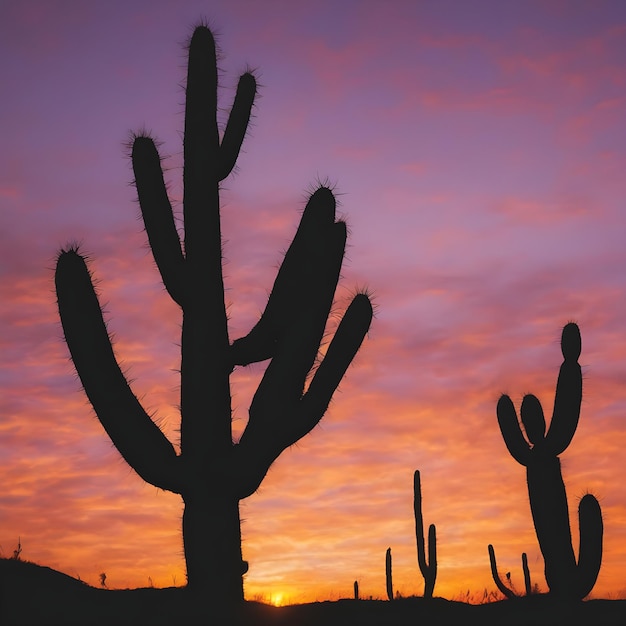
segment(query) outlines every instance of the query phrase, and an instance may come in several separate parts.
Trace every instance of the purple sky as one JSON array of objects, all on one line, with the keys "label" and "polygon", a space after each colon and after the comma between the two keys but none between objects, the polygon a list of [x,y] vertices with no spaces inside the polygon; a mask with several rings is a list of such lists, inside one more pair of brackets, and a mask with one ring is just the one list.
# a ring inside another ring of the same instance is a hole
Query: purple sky
[{"label": "purple sky", "polygon": [[[527,551],[533,580],[545,589],[543,565],[529,511],[524,469],[508,454],[495,419],[498,395],[538,394],[550,416],[560,356],[560,328],[571,319],[581,326],[584,393],[581,421],[572,444],[561,456],[576,550],[578,542],[577,500],[589,490],[600,499],[605,523],[605,555],[595,595],[621,594],[626,566],[626,483],[623,468],[626,362],[626,248],[626,4],[620,1],[432,1],[350,2],[146,1],[94,3],[46,1],[4,1],[0,7],[0,450],[0,547],[9,556],[21,536],[24,557],[62,570],[97,585],[102,571],[112,587],[184,583],[180,530],[181,498],[144,484],[116,453],[81,391],[62,340],[51,273],[58,248],[76,240],[91,257],[118,354],[146,407],[155,412],[162,429],[176,441],[179,311],[162,289],[138,216],[127,145],[131,132],[147,128],[162,144],[172,201],[180,215],[185,42],[201,19],[216,29],[223,54],[221,101],[225,120],[239,74],[251,66],[263,85],[236,173],[224,182],[222,215],[232,339],[245,334],[261,312],[277,266],[295,230],[308,191],[324,180],[335,187],[351,236],[336,308],[340,312],[357,288],[373,292],[377,314],[368,338],[319,428],[281,456],[258,493],[242,503],[247,596],[299,601],[349,596],[357,578],[363,595],[384,596],[384,552],[393,547],[395,586],[404,594],[421,593],[412,518],[412,473],[421,469],[425,521],[438,527],[439,571],[435,593],[450,598],[466,590],[492,589],[486,544],[494,543],[501,568],[521,587],[520,552]],[[233,375],[235,430],[240,433],[263,368],[256,366]]]}]

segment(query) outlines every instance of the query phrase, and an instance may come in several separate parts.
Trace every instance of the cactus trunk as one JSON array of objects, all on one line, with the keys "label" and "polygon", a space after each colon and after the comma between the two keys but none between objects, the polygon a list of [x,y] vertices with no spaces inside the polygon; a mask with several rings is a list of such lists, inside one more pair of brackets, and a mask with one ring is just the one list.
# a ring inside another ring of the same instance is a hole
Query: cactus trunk
[{"label": "cactus trunk", "polygon": [[207,491],[199,497],[186,497],[183,518],[183,538],[189,590],[210,591],[211,595],[217,598],[222,598],[228,603],[235,603],[243,600],[244,596],[243,581],[242,577],[247,569],[242,557],[239,511],[239,501],[235,498],[219,498]]},{"label": "cactus trunk", "polygon": [[577,565],[573,549],[566,491],[561,472],[559,459],[555,456],[538,459],[527,467],[527,476],[530,506],[538,541],[544,558],[546,582],[554,595],[566,595],[576,588]]}]

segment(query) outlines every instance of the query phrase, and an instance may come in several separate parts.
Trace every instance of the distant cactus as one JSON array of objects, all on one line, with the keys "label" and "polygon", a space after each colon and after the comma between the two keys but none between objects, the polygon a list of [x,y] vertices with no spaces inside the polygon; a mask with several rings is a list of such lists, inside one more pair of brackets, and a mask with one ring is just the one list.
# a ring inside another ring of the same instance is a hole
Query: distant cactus
[{"label": "distant cactus", "polygon": [[558,597],[582,598],[589,594],[595,583],[600,569],[602,556],[603,523],[599,503],[591,494],[584,495],[579,506],[580,545],[578,563],[575,558],[572,543],[565,486],[562,477],[558,455],[565,450],[573,438],[579,419],[582,394],[582,376],[578,360],[581,350],[581,337],[577,324],[569,323],[562,329],[561,348],[564,360],[558,377],[552,421],[547,432],[542,406],[534,395],[525,395],[521,407],[521,418],[528,440],[522,434],[514,406],[509,396],[503,395],[498,402],[497,411],[498,422],[506,445],[513,458],[527,468],[527,479],[532,515],[540,547],[544,558],[546,580],[551,592]]},{"label": "distant cactus", "polygon": [[530,570],[528,564],[528,560],[527,555],[524,551],[522,554],[522,567],[524,579],[525,589],[526,596],[531,595],[532,591],[532,586],[531,581]]},{"label": "distant cactus", "polygon": [[355,580],[354,583],[353,587],[354,593],[354,599],[357,600],[359,599],[359,586],[358,581]]},{"label": "distant cactus", "polygon": [[[507,598],[512,598],[518,595],[512,587],[508,587],[503,583],[498,574],[495,553],[493,546],[489,543],[488,548],[492,576],[497,587]],[[530,595],[532,591],[530,573],[528,565],[527,554],[522,552],[522,567],[523,571],[526,595]],[[507,572],[507,578],[510,583],[510,574]]]},{"label": "distant cactus", "polygon": [[11,558],[13,560],[20,560],[20,556],[22,552],[21,537],[18,537],[18,542],[17,547],[13,552],[13,554]]},{"label": "distant cactus", "polygon": [[[264,313],[248,336],[229,343],[222,270],[222,238],[220,228],[219,184],[233,169],[246,131],[256,93],[256,80],[249,72],[241,76],[231,112],[222,137],[217,127],[217,83],[216,50],[212,33],[205,27],[197,27],[190,42],[186,97],[184,144],[184,243],[179,239],[154,140],[140,135],[133,141],[132,160],[141,210],[152,252],[167,292],[182,309],[180,455],[136,399],[117,363],[87,265],[74,248],[60,253],[56,271],[58,307],[66,340],[83,387],[101,423],[123,457],[146,482],[181,495],[184,501],[183,530],[188,586],[227,603],[243,600],[243,575],[249,566],[242,560],[239,501],[255,492],[277,456],[313,429],[325,413],[332,396],[368,331],[373,311],[367,295],[359,294],[353,299],[305,392],[305,382],[315,363],[339,277],[346,240],[346,224],[335,221],[335,200],[330,190],[321,186],[309,199],[296,234],[280,268]],[[250,407],[248,422],[239,442],[233,443],[229,377],[234,367],[271,359]]]},{"label": "distant cactus", "polygon": [[425,581],[424,594],[424,598],[432,598],[434,589],[437,571],[436,528],[434,524],[429,525],[428,538],[428,563],[426,560],[423,526],[421,484],[419,470],[414,471],[414,510],[418,560],[420,570]]},{"label": "distant cactus", "polygon": [[388,598],[390,601],[394,600],[393,588],[392,573],[392,559],[391,548],[388,548],[386,552],[385,568],[386,574],[386,590]]}]

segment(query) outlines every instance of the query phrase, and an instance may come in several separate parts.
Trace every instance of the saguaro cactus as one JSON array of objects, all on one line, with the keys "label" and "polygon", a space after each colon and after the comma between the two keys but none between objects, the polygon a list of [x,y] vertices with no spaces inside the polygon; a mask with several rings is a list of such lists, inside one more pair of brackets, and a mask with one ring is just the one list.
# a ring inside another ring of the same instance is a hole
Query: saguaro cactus
[{"label": "saguaro cactus", "polygon": [[[489,543],[488,548],[492,576],[497,587],[507,598],[512,598],[517,596],[517,595],[512,587],[512,582],[510,588],[505,585],[498,574],[495,553],[493,546]],[[526,595],[530,595],[532,591],[529,567],[528,566],[527,553],[522,553],[522,567],[523,571]],[[507,578],[510,582],[510,573],[507,573]]]},{"label": "saguaro cactus", "polygon": [[425,543],[423,527],[422,502],[420,473],[418,469],[414,473],[414,509],[416,536],[417,544],[418,564],[425,582],[424,593],[424,598],[432,598],[437,572],[436,528],[434,524],[430,524],[428,532],[428,563],[426,559]]},{"label": "saguaro cactus", "polygon": [[596,581],[601,564],[602,554],[603,523],[599,503],[591,494],[584,495],[579,506],[580,546],[577,564],[573,551],[566,493],[558,455],[565,450],[573,438],[579,419],[582,394],[582,376],[578,360],[581,350],[581,336],[577,325],[569,322],[562,331],[561,348],[564,359],[558,376],[552,421],[547,432],[542,406],[534,395],[525,395],[521,407],[521,418],[528,440],[522,434],[513,403],[508,396],[502,395],[497,406],[498,422],[507,448],[515,460],[526,467],[530,504],[536,532],[545,563],[545,577],[552,594],[563,597],[583,598],[590,592]]},{"label": "saguaro cactus", "polygon": [[[58,304],[66,340],[83,387],[101,423],[121,454],[143,479],[160,488],[180,494],[184,500],[183,535],[189,588],[209,592],[221,601],[243,600],[243,576],[248,566],[242,559],[239,502],[256,491],[271,464],[282,452],[310,431],[322,417],[334,392],[368,331],[373,309],[366,294],[355,295],[305,392],[305,382],[316,360],[337,285],[346,239],[346,224],[335,221],[335,201],[330,189],[321,187],[311,195],[292,243],[286,254],[261,319],[248,335],[230,344],[225,307],[219,205],[219,183],[232,171],[245,134],[256,93],[256,81],[249,72],[241,76],[227,126],[220,142],[217,123],[217,75],[215,43],[210,30],[198,26],[190,42],[187,80],[184,143],[184,246],[179,239],[155,143],[146,135],[134,139],[132,158],[139,200],[149,242],[166,290],[182,310],[180,455],[139,403],[118,366],[86,262],[73,248],[60,253],[55,276]],[[233,443],[229,377],[235,366],[271,359],[250,407],[248,423],[239,441]]]}]

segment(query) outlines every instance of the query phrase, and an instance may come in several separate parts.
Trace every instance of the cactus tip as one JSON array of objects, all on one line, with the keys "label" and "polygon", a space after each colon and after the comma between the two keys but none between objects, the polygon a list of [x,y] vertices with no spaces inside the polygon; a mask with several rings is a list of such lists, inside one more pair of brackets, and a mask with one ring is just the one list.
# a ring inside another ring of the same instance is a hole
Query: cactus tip
[{"label": "cactus tip", "polygon": [[336,200],[331,188],[325,184],[321,184],[311,193],[311,198],[321,203],[325,203],[332,204],[333,207],[336,206]]},{"label": "cactus tip", "polygon": [[239,80],[239,84],[240,88],[244,89],[251,99],[256,94],[257,88],[257,81],[252,71],[249,70],[242,74]]},{"label": "cactus tip", "polygon": [[56,259],[56,263],[66,264],[78,261],[84,264],[88,257],[80,251],[80,244],[76,242],[69,243],[58,251]]},{"label": "cactus tip", "polygon": [[374,311],[370,296],[367,292],[357,292],[354,296],[352,301],[352,305],[364,314],[368,314],[372,318]]},{"label": "cactus tip", "polygon": [[601,510],[600,505],[597,499],[594,495],[590,493],[586,493],[581,499],[579,503],[579,509],[582,513],[601,514]]},{"label": "cactus tip", "polygon": [[520,412],[521,414],[521,419],[529,441],[534,445],[538,443],[544,438],[546,429],[546,424],[542,406],[537,397],[532,394],[526,394],[523,399]]},{"label": "cactus tip", "polygon": [[576,323],[570,322],[563,328],[561,342],[561,348],[563,356],[565,360],[578,360],[581,353],[581,336],[579,328]]}]

